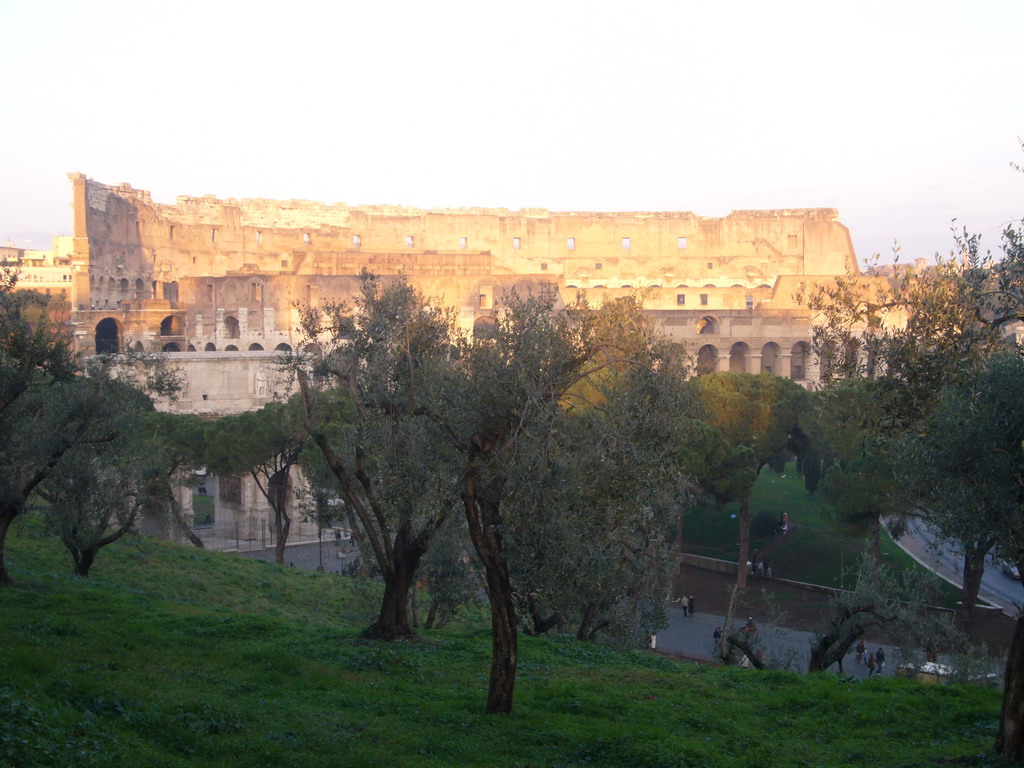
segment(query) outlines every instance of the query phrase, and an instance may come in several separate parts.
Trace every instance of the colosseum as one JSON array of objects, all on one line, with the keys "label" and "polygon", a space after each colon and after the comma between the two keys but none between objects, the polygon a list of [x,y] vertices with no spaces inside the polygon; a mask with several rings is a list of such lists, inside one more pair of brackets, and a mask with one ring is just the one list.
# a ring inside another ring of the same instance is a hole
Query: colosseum
[{"label": "colosseum", "polygon": [[173,204],[154,203],[149,192],[125,184],[105,185],[73,172],[74,241],[73,249],[76,343],[83,352],[114,352],[126,348],[169,351],[189,372],[190,388],[177,407],[196,412],[226,412],[252,406],[273,395],[271,357],[298,344],[296,306],[353,296],[363,267],[379,275],[403,274],[424,293],[458,309],[465,331],[490,321],[502,292],[510,288],[546,292],[567,303],[583,288],[593,303],[649,288],[647,306],[673,338],[685,345],[700,370],[769,372],[809,384],[817,377],[809,348],[811,316],[793,297],[806,285],[858,272],[851,240],[835,209],[736,211],[719,219],[686,212],[556,212],[540,209],[419,209],[393,206],[182,196]]}]

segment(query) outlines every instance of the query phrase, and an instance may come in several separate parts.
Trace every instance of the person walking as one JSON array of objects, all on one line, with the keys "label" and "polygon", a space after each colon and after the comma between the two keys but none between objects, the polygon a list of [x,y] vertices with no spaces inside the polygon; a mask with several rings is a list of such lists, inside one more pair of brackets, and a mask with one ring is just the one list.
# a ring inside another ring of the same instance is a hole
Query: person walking
[{"label": "person walking", "polygon": [[692,595],[688,597],[689,607],[689,613],[692,617],[695,613],[695,599]]},{"label": "person walking", "polygon": [[883,650],[880,646],[875,653],[875,658],[877,670],[877,674],[881,675],[884,667],[885,661],[885,655]]},{"label": "person walking", "polygon": [[688,597],[684,595],[681,599],[681,603],[682,611],[684,616],[689,616],[689,601]]},{"label": "person walking", "polygon": [[865,661],[866,646],[863,640],[859,640],[856,646],[856,651],[855,662],[859,665],[864,663]]},{"label": "person walking", "polygon": [[874,653],[869,653],[867,657],[868,677],[872,677],[875,671],[876,662]]}]

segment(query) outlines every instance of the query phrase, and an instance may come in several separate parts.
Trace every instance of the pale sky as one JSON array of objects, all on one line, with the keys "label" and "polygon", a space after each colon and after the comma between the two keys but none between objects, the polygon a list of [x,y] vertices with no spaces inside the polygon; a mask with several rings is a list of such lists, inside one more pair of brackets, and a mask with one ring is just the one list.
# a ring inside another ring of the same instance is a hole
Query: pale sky
[{"label": "pale sky", "polygon": [[331,202],[612,211],[688,211],[716,217],[737,209],[835,207],[852,234],[858,259],[879,251],[890,261],[894,239],[902,245],[901,260],[949,253],[954,216],[995,250],[1003,226],[1024,216],[1024,176],[1009,165],[1023,162],[1024,1],[858,2],[599,1],[521,0],[502,4],[481,0],[281,2],[1,0],[0,240],[25,231],[71,234],[70,170],[113,185],[125,181],[167,203],[179,195],[310,199]]}]

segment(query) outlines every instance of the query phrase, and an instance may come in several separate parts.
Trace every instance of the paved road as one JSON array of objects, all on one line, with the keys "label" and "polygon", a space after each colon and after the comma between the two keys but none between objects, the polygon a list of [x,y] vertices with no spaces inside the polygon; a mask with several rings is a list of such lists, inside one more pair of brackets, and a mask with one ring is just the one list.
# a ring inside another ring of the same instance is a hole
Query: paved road
[{"label": "paved road", "polygon": [[[912,520],[908,526],[908,533],[897,541],[898,545],[920,563],[958,588],[962,588],[962,556],[955,555],[948,547],[936,543],[934,538],[920,521]],[[1014,579],[1002,573],[1001,569],[993,565],[988,565],[984,574],[979,598],[988,604],[999,607],[1009,616],[1016,618],[1024,601],[1024,588],[1019,580]]]}]

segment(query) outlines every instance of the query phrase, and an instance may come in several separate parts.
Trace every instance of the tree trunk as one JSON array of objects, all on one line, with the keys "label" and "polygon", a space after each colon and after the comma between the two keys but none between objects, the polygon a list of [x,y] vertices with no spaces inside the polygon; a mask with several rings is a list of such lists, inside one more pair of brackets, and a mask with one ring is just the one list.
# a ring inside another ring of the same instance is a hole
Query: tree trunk
[{"label": "tree trunk", "polygon": [[0,586],[8,586],[14,583],[6,567],[5,552],[5,547],[6,537],[10,526],[16,514],[11,514],[6,511],[0,516]]},{"label": "tree trunk", "polygon": [[881,521],[879,517],[875,517],[872,522],[871,529],[871,553],[876,569],[881,561],[880,541],[881,525]]},{"label": "tree trunk", "polygon": [[426,550],[430,536],[423,532],[414,537],[407,522],[396,534],[392,548],[393,561],[382,570],[385,587],[380,609],[377,620],[362,633],[362,637],[384,640],[399,640],[411,638],[414,634],[410,621],[408,610],[410,592],[414,584],[421,559]]},{"label": "tree trunk", "polygon": [[185,519],[181,512],[180,506],[174,496],[175,495],[168,484],[166,491],[166,497],[167,503],[175,522],[191,543],[198,548],[204,549],[205,545]]},{"label": "tree trunk", "polygon": [[486,502],[478,498],[476,460],[479,449],[474,445],[464,474],[462,495],[470,536],[484,570],[486,588],[491,612],[492,634],[492,658],[486,714],[512,713],[518,653],[517,627],[508,565],[503,552],[501,537],[495,527],[500,521],[501,480],[495,482],[495,487],[489,489],[490,500]]},{"label": "tree trunk", "polygon": [[744,497],[740,507],[740,531],[738,572],[737,585],[740,589],[744,589],[747,585],[747,580],[748,572],[747,563],[749,559],[749,500]]},{"label": "tree trunk", "polygon": [[513,593],[506,563],[503,558],[488,558],[491,562],[485,562],[486,578],[489,588],[492,624],[492,663],[486,713],[511,713],[513,709],[513,700],[517,663],[517,629],[513,603]]},{"label": "tree trunk", "polygon": [[976,603],[980,589],[982,577],[984,573],[984,553],[979,563],[976,550],[968,550],[964,557],[962,597],[960,609],[960,614],[963,630],[969,634],[972,627]]},{"label": "tree trunk", "polygon": [[1019,616],[1016,622],[1015,630],[1007,658],[1004,675],[1004,690],[999,727],[995,744],[995,750],[1018,761],[1024,760],[1024,616]]},{"label": "tree trunk", "polygon": [[275,563],[284,565],[284,554],[291,523],[291,519],[278,512],[275,509],[275,527],[276,531],[275,554]]},{"label": "tree trunk", "polygon": [[84,578],[88,577],[91,567],[94,562],[98,550],[94,548],[73,552],[75,563],[74,573],[77,575]]}]

